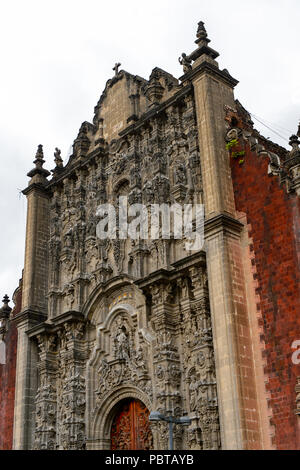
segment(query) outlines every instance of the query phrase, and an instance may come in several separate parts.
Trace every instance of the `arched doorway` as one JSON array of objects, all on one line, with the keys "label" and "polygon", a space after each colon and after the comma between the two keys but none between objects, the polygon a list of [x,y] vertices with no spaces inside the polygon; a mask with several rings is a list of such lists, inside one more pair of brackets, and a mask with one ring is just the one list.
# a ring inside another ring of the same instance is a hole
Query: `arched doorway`
[{"label": "arched doorway", "polygon": [[115,416],[112,423],[111,432],[111,450],[149,450],[153,449],[153,439],[149,421],[149,411],[141,401],[133,399],[127,399],[122,401],[121,401],[117,408]]}]

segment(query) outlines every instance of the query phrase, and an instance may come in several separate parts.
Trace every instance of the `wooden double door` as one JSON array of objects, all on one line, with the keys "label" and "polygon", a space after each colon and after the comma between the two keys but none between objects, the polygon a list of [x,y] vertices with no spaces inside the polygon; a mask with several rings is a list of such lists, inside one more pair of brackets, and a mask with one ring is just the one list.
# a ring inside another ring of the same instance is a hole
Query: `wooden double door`
[{"label": "wooden double door", "polygon": [[113,421],[111,431],[111,450],[149,450],[153,449],[153,439],[149,421],[149,411],[141,401],[132,399],[121,401]]}]

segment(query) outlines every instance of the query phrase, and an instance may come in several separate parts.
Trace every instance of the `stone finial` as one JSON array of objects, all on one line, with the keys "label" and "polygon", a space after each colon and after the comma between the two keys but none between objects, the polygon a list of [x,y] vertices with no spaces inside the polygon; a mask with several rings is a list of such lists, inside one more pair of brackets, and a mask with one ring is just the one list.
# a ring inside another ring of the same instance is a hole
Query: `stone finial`
[{"label": "stone finial", "polygon": [[145,89],[145,93],[147,98],[150,102],[150,106],[153,106],[158,105],[161,100],[162,97],[164,92],[164,88],[161,84],[159,80],[160,76],[160,74],[157,68],[155,68],[152,72],[149,79],[149,82]]},{"label": "stone finial", "polygon": [[205,28],[203,20],[198,23],[197,35],[196,33],[197,39],[195,42],[197,45],[200,41],[204,41],[207,43],[211,42],[210,41],[207,36],[207,32]]},{"label": "stone finial", "polygon": [[289,144],[292,148],[290,152],[288,153],[283,165],[281,177],[281,181],[286,183],[288,193],[295,193],[300,197],[300,143],[298,135],[293,134],[290,138]]},{"label": "stone finial", "polygon": [[[195,42],[197,45],[199,47],[188,56],[188,59],[192,61],[196,61],[199,57],[204,56],[206,56],[206,59],[211,61],[212,60],[216,59],[219,55],[220,54],[209,46],[210,40],[207,35],[207,32],[205,28],[204,23],[203,21],[199,21],[198,24],[197,35],[196,33],[197,38]],[[217,65],[216,63],[213,65]]]},{"label": "stone finial", "polygon": [[43,158],[44,157],[43,152],[43,147],[40,143],[38,146],[38,148],[36,154],[36,160],[41,162],[43,165],[44,161]]},{"label": "stone finial", "polygon": [[39,143],[38,148],[36,154],[35,159],[33,163],[35,164],[35,168],[30,171],[27,175],[28,176],[33,178],[35,175],[39,175],[43,178],[45,178],[50,175],[49,171],[43,168],[43,164],[45,163],[43,152],[43,146]]},{"label": "stone finial", "polygon": [[297,135],[293,135],[290,137],[289,144],[292,148],[291,153],[299,152],[299,146],[300,142],[298,136],[298,132]]},{"label": "stone finial", "polygon": [[300,137],[300,120],[298,126],[297,136]]},{"label": "stone finial", "polygon": [[91,142],[88,136],[89,132],[93,132],[93,125],[86,121],[81,124],[78,135],[73,144],[73,153],[75,157],[82,158],[86,156],[88,152]]},{"label": "stone finial", "polygon": [[9,304],[10,300],[8,296],[9,295],[4,295],[3,300],[2,299],[3,304],[4,304],[0,310],[0,319],[8,318],[12,309],[8,304]]}]

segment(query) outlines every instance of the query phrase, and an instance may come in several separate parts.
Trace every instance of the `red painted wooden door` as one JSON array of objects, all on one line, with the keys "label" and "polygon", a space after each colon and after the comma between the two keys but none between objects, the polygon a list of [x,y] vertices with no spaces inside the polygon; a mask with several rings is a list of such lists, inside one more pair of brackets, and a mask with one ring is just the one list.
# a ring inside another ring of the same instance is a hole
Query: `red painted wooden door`
[{"label": "red painted wooden door", "polygon": [[153,449],[153,440],[149,422],[149,411],[139,400],[125,400],[121,405],[113,421],[111,432],[111,450],[148,450]]}]

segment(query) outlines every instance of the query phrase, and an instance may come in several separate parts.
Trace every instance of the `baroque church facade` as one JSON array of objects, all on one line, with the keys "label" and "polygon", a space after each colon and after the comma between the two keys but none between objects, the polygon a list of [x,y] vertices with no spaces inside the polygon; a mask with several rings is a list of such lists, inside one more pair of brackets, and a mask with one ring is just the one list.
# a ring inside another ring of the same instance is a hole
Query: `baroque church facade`
[{"label": "baroque church facade", "polygon": [[[155,411],[167,416],[190,418],[189,425],[173,424],[174,449],[258,449],[299,448],[300,384],[300,366],[292,361],[292,342],[300,339],[299,302],[299,232],[300,156],[298,135],[291,136],[292,151],[288,151],[264,138],[255,130],[249,114],[235,98],[233,91],[238,82],[225,69],[221,71],[216,60],[219,54],[211,47],[203,22],[199,22],[195,49],[190,55],[182,54],[183,75],[179,80],[160,68],[153,68],[149,81],[120,69],[116,63],[114,77],[108,81],[95,110],[93,122],[83,122],[73,145],[73,153],[64,167],[59,149],[55,149],[55,168],[50,172],[44,168],[43,147],[39,144],[28,186],[24,191],[28,204],[24,271],[20,285],[15,294],[13,311],[6,296],[0,313],[2,342],[5,346],[6,359],[0,367],[0,447],[20,449],[169,449],[168,422],[149,420],[149,413]],[[129,239],[116,238],[100,239],[97,235],[98,207],[106,203],[116,207],[120,196],[126,196],[129,205],[141,203],[150,211],[151,204],[205,204],[205,242],[201,250],[188,250],[185,238]],[[287,269],[276,279],[282,265]],[[285,240],[277,240],[278,231]]]}]

